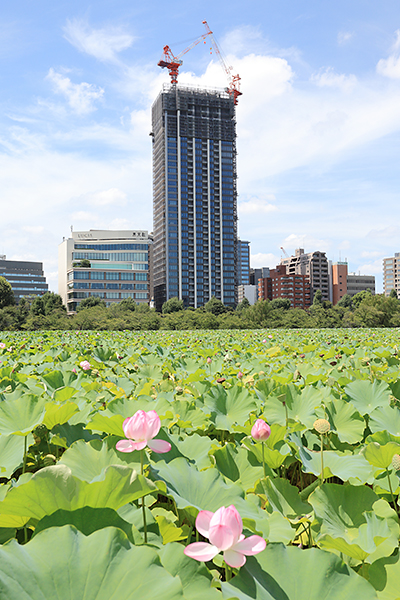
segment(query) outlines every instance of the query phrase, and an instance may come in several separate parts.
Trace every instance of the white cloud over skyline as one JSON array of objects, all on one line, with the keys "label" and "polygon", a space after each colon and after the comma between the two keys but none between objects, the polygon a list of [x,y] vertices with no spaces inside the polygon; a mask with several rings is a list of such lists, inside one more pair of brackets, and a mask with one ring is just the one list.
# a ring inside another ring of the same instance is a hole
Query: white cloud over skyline
[{"label": "white cloud over skyline", "polygon": [[[353,47],[361,43],[356,21],[338,22],[323,47],[309,48],[297,29],[289,32],[268,29],[260,19],[250,22],[244,11],[239,22],[228,23],[220,36],[227,51],[227,60],[242,77],[242,95],[237,106],[239,218],[239,236],[250,241],[253,266],[276,266],[282,245],[290,254],[297,247],[322,250],[337,260],[346,253],[351,271],[370,264],[379,276],[378,261],[398,250],[400,228],[395,223],[399,220],[397,151],[400,135],[400,36],[392,24],[386,26],[387,51],[379,38],[375,43],[376,53],[362,66],[355,64]],[[0,226],[0,253],[43,261],[52,288],[56,291],[57,247],[72,225],[75,229],[113,227],[152,229],[151,105],[169,74],[157,67],[165,33],[165,43],[184,38],[170,34],[168,16],[154,33],[154,22],[126,5],[126,20],[74,7],[52,29],[54,52],[42,41],[47,54],[30,67],[32,88],[14,102],[12,88],[3,90],[8,97],[0,124],[0,169],[1,203],[14,209],[3,211]],[[222,88],[228,83],[215,54],[209,54],[207,43],[185,55],[179,79],[180,83]],[[367,38],[363,48],[374,44]]]}]

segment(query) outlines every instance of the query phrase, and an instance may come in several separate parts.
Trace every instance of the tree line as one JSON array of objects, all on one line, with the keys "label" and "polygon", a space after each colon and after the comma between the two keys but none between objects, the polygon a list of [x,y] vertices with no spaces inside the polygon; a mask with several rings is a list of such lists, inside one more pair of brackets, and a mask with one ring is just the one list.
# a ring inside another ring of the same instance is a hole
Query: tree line
[{"label": "tree line", "polygon": [[201,309],[184,308],[184,302],[175,297],[164,303],[161,314],[157,312],[146,304],[137,304],[129,298],[107,307],[104,301],[97,297],[92,297],[82,300],[75,315],[68,315],[59,295],[49,291],[42,296],[23,298],[16,304],[10,284],[0,276],[0,330],[159,330],[228,329],[285,328],[392,327],[400,327],[400,303],[394,289],[388,297],[381,294],[373,295],[368,291],[362,291],[352,297],[346,295],[334,307],[331,302],[324,301],[319,290],[315,294],[312,306],[307,310],[291,308],[289,299],[260,300],[251,306],[246,298],[234,309],[227,307],[219,300],[213,297]]}]

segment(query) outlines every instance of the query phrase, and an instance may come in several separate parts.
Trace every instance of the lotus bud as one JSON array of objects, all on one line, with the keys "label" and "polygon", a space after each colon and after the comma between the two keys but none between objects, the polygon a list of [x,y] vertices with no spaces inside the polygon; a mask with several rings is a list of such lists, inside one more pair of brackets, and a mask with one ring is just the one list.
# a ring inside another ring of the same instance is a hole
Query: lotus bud
[{"label": "lotus bud", "polygon": [[51,466],[55,464],[56,464],[56,457],[52,454],[48,454],[44,456],[43,461],[45,467]]},{"label": "lotus bud", "polygon": [[314,422],[313,426],[316,431],[321,434],[329,433],[330,429],[330,424],[328,420],[324,419],[318,419]]},{"label": "lotus bud", "polygon": [[243,376],[243,374],[240,370],[237,375],[237,376],[240,380]]},{"label": "lotus bud", "polygon": [[400,470],[400,455],[395,453],[392,459],[392,465],[395,471],[396,469],[396,471]]},{"label": "lotus bud", "polygon": [[212,360],[211,357],[207,357],[207,364],[211,364]]},{"label": "lotus bud", "polygon": [[251,434],[254,440],[262,442],[266,441],[269,437],[271,432],[271,428],[265,421],[261,419],[257,419],[254,424],[251,430]]}]

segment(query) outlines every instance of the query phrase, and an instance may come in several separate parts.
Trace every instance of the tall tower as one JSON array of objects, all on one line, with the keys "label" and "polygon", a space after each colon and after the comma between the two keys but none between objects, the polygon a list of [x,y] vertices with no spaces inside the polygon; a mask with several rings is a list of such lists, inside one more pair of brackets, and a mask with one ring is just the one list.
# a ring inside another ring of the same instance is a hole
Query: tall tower
[{"label": "tall tower", "polygon": [[237,253],[237,214],[236,129],[234,97],[224,90],[197,89],[178,85],[165,85],[152,107],[153,166],[154,274],[154,297],[157,310],[161,310],[163,302],[173,297],[183,299],[185,307],[201,307],[214,295],[226,305],[234,307],[236,303]]}]

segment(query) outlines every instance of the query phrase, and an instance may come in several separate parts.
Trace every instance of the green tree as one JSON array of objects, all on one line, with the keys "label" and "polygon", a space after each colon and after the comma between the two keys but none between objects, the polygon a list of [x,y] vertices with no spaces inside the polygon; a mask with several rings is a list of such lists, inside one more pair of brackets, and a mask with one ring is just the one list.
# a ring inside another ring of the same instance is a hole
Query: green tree
[{"label": "green tree", "polygon": [[389,296],[391,298],[398,299],[397,292],[393,287],[390,291]]},{"label": "green tree", "polygon": [[62,299],[60,295],[53,292],[46,292],[42,297],[44,304],[45,314],[48,315],[54,311],[58,310],[67,311],[63,303]]},{"label": "green tree", "polygon": [[124,298],[118,305],[123,312],[127,311],[134,312],[136,309],[136,305],[137,307],[135,300],[132,298]]},{"label": "green tree", "polygon": [[323,304],[322,293],[320,289],[316,290],[316,291],[314,295],[313,302],[314,307],[315,306],[322,306]]},{"label": "green tree", "polygon": [[224,313],[228,311],[222,302],[222,301],[218,299],[214,296],[212,296],[208,302],[204,305],[204,307],[206,311],[218,316],[219,315]]},{"label": "green tree", "polygon": [[73,262],[73,267],[77,267],[90,268],[91,266],[91,264],[89,260],[87,259],[83,259],[79,261],[74,263]]},{"label": "green tree", "polygon": [[240,313],[244,310],[248,309],[251,305],[247,297],[244,297],[242,301],[237,305],[236,310],[236,311]]},{"label": "green tree", "polygon": [[181,311],[184,310],[184,302],[177,297],[174,297],[170,299],[163,303],[162,308],[162,313],[164,314],[168,314]]},{"label": "green tree", "polygon": [[15,305],[15,299],[13,291],[11,285],[4,277],[0,276],[0,309],[5,308],[3,307],[11,306]]},{"label": "green tree", "polygon": [[364,290],[359,292],[352,297],[352,308],[357,309],[363,301],[370,299],[372,296],[372,294],[370,290]]},{"label": "green tree", "polygon": [[89,297],[84,299],[79,303],[77,311],[79,312],[79,311],[87,309],[94,307],[100,307],[105,308],[106,306],[104,300],[96,296],[91,296]]},{"label": "green tree", "polygon": [[352,304],[352,299],[350,295],[349,294],[345,294],[337,303],[336,306],[338,306],[344,308],[351,308]]},{"label": "green tree", "polygon": [[286,298],[276,298],[271,301],[270,305],[273,310],[280,309],[288,310],[291,308],[291,304],[290,299]]},{"label": "green tree", "polygon": [[36,316],[41,315],[45,316],[45,304],[43,298],[44,297],[38,296],[32,301],[31,308],[31,313]]}]

